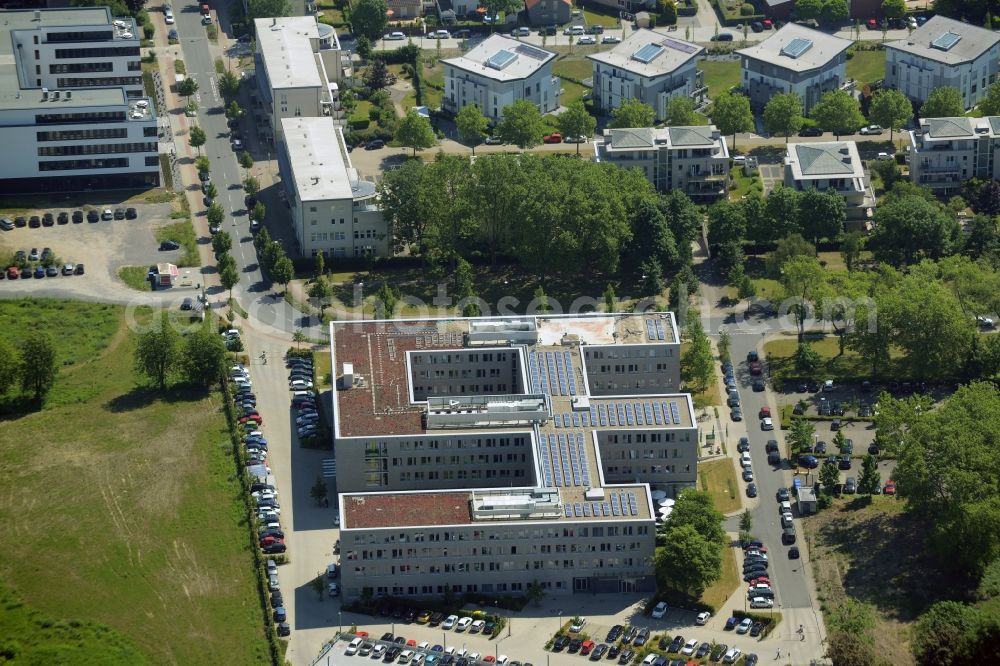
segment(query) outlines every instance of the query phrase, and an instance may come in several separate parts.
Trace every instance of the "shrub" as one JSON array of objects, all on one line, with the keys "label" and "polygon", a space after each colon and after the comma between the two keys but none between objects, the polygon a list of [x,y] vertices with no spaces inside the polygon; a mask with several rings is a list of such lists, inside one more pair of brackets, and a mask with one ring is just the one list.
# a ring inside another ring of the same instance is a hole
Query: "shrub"
[{"label": "shrub", "polygon": [[754,6],[748,3],[744,3],[740,8],[740,12],[741,16],[753,16],[756,12]]}]

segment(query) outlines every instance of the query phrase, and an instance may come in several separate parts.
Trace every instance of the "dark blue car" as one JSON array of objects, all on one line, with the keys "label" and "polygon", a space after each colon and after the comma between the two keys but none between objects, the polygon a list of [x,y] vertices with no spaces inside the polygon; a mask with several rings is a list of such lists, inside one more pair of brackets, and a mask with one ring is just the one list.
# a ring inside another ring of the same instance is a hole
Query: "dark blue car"
[{"label": "dark blue car", "polygon": [[811,469],[815,469],[818,465],[818,461],[816,457],[811,455],[799,457],[799,462],[800,466]]}]

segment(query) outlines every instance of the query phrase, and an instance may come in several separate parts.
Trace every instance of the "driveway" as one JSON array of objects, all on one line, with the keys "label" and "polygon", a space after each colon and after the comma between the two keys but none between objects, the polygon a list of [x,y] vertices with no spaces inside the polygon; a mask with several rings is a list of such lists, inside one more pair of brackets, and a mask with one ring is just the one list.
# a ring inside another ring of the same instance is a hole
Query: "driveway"
[{"label": "driveway", "polygon": [[782,183],[783,177],[784,166],[780,164],[759,164],[759,171],[763,186],[763,192],[765,196],[778,185]]}]

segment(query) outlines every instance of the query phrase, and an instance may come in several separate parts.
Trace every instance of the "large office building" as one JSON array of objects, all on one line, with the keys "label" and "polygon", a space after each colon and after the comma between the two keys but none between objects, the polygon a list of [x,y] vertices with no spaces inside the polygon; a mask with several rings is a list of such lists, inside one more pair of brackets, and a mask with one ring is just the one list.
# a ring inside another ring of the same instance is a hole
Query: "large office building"
[{"label": "large office building", "polygon": [[674,494],[696,482],[698,430],[690,395],[678,393],[680,342],[672,313],[602,314],[339,322],[331,323],[332,361],[337,387],[333,403],[334,444],[340,497],[343,595],[357,599],[367,587],[376,595],[439,595],[445,592],[523,593],[534,581],[551,592],[648,590],[654,587],[652,560],[657,516],[649,486]]},{"label": "large office building", "polygon": [[330,258],[373,256],[388,256],[391,246],[391,233],[376,202],[375,184],[361,179],[351,163],[341,128],[328,116],[281,119],[282,139],[279,149],[279,162],[286,199],[291,210],[291,220],[300,253],[306,257],[321,253]]},{"label": "large office building", "polygon": [[625,101],[635,99],[652,106],[657,120],[665,119],[670,98],[681,96],[701,101],[708,94],[703,82],[703,73],[695,67],[697,57],[704,52],[704,48],[692,43],[647,29],[639,29],[612,49],[588,55],[593,64],[593,86],[592,91],[594,104],[604,113],[610,113]]},{"label": "large office building", "polygon": [[158,132],[155,108],[143,91],[138,27],[131,18],[114,19],[107,7],[46,10],[0,11],[0,143],[9,159],[0,162],[0,193],[61,192],[91,189],[145,188],[159,186]]},{"label": "large office building", "polygon": [[279,142],[282,118],[329,116],[340,119],[339,86],[353,77],[349,54],[341,49],[335,30],[330,26],[318,22],[314,15],[255,19],[257,50],[255,54],[258,92],[265,115],[259,119],[263,135]]},{"label": "large office building", "polygon": [[972,108],[985,97],[989,86],[995,81],[1000,70],[1000,35],[985,28],[937,15],[915,30],[906,39],[889,42],[885,45],[886,55],[885,87],[898,89],[919,105],[923,103],[934,89],[947,86],[960,91],[966,109]]},{"label": "large office building", "polygon": [[771,36],[755,45],[737,51],[741,59],[742,69],[741,87],[747,92],[753,110],[759,113],[774,94],[794,92],[802,99],[805,113],[809,113],[825,92],[841,89],[846,82],[846,52],[853,42],[795,23],[787,23]]},{"label": "large office building", "polygon": [[445,65],[443,109],[455,113],[468,104],[477,104],[484,116],[494,121],[502,120],[504,108],[519,100],[526,100],[536,105],[543,114],[554,111],[559,107],[560,79],[552,75],[552,64],[556,57],[554,53],[495,33],[461,56],[441,60]]},{"label": "large office building", "polygon": [[714,126],[605,129],[602,140],[595,143],[595,161],[612,163],[626,169],[639,168],[658,191],[680,190],[696,201],[709,201],[726,195],[729,176],[729,155],[725,139]]},{"label": "large office building", "polygon": [[1000,117],[969,118],[963,117],[921,119],[919,129],[909,131],[908,159],[911,180],[944,196],[954,195],[961,191],[965,182],[973,178],[986,179],[1000,179],[1000,160],[996,157],[1000,148]]},{"label": "large office building", "polygon": [[824,192],[834,191],[844,198],[846,205],[846,213],[848,221],[865,220],[870,217],[875,206],[875,198],[854,141],[835,141],[831,142],[793,143],[788,144],[784,165],[784,185],[799,191],[814,189]]}]

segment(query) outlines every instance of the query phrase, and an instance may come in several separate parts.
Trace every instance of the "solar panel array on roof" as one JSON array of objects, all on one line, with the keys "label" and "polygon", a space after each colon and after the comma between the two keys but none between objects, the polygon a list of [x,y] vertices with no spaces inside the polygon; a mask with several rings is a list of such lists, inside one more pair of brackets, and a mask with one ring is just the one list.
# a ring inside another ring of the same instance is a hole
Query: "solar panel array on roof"
[{"label": "solar panel array on roof", "polygon": [[632,56],[633,59],[639,62],[646,64],[651,62],[665,51],[665,47],[659,44],[651,43],[639,48]]},{"label": "solar panel array on roof", "polygon": [[781,49],[781,54],[794,58],[798,58],[813,46],[813,41],[805,38],[794,38]]},{"label": "solar panel array on roof", "polygon": [[695,45],[670,38],[666,38],[660,43],[664,46],[689,54],[697,52],[700,48]]},{"label": "solar panel array on roof", "polygon": [[502,70],[514,62],[517,58],[517,54],[505,49],[501,49],[487,59],[486,65],[497,70]]},{"label": "solar panel array on roof", "polygon": [[948,51],[960,41],[961,35],[951,32],[945,32],[934,40],[932,41],[931,46],[943,51]]},{"label": "solar panel array on roof", "polygon": [[655,325],[657,340],[661,341],[665,340],[665,330],[663,320],[657,319],[655,321]]},{"label": "solar panel array on roof", "polygon": [[515,51],[519,53],[540,61],[544,61],[552,55],[548,52],[526,44],[521,44],[515,48]]},{"label": "solar panel array on roof", "polygon": [[648,340],[656,340],[656,333],[654,327],[654,321],[646,318],[645,322]]}]

